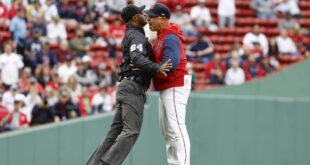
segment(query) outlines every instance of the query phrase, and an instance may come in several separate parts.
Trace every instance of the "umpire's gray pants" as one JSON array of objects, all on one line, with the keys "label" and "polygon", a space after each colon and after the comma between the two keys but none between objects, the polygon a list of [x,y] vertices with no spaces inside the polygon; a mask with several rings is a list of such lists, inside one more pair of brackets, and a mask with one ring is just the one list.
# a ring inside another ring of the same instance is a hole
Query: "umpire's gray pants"
[{"label": "umpire's gray pants", "polygon": [[104,140],[97,148],[89,160],[88,159],[87,165],[101,165],[102,161],[107,163],[111,165],[119,165],[123,162],[133,146],[137,139],[139,135],[142,125],[144,104],[146,99],[145,92],[141,85],[131,80],[124,79],[118,86],[117,91],[117,109],[110,129]]}]

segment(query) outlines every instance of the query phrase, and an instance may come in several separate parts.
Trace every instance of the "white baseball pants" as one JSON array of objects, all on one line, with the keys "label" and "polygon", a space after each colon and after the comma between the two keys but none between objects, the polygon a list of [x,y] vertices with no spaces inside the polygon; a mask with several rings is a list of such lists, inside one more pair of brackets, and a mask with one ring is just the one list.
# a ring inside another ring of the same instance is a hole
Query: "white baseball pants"
[{"label": "white baseball pants", "polygon": [[191,88],[191,76],[185,76],[184,79],[185,85],[181,87],[176,87],[167,89],[159,92],[160,93],[159,106],[159,114],[160,126],[166,145],[166,150],[168,162],[169,165],[190,165],[190,142],[187,130],[185,121],[186,115],[186,107]]}]

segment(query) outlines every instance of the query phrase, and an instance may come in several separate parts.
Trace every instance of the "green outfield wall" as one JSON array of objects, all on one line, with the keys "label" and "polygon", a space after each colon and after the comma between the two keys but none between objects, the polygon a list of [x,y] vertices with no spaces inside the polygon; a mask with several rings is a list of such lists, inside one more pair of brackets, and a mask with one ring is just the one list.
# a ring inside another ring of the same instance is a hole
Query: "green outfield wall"
[{"label": "green outfield wall", "polygon": [[[227,95],[216,95],[192,94],[189,101],[187,113],[187,123],[188,129],[191,139],[191,165],[310,165],[310,100],[304,99],[299,99],[267,97],[261,97],[259,96],[251,97]],[[58,124],[53,124],[35,128],[0,135],[0,165],[84,165],[90,155],[107,131],[111,122],[113,113],[101,115],[68,121]],[[159,130],[157,106],[158,100],[156,94],[150,94],[146,106],[143,129],[137,143],[125,162],[124,165],[166,165],[165,147]]]}]

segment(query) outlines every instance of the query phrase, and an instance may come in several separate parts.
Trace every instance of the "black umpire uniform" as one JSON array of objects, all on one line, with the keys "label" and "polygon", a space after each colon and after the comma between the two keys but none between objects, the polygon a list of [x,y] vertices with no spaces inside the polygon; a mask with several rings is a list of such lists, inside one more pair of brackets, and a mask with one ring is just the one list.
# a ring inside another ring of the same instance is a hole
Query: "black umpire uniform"
[{"label": "black umpire uniform", "polygon": [[[152,74],[159,72],[160,65],[153,62],[154,58],[152,47],[145,36],[144,29],[127,23],[127,29],[122,44],[123,57],[120,69],[120,83],[117,88],[117,109],[110,129],[104,141],[100,144],[87,163],[87,165],[103,165],[107,164],[112,165],[119,165],[123,162],[138,138],[142,125],[144,104],[146,100],[145,92],[150,85]],[[145,6],[139,7],[133,5],[129,5],[124,8],[121,15],[123,20],[127,22],[135,15],[140,13],[144,10]],[[135,66],[134,70],[131,64]]]}]

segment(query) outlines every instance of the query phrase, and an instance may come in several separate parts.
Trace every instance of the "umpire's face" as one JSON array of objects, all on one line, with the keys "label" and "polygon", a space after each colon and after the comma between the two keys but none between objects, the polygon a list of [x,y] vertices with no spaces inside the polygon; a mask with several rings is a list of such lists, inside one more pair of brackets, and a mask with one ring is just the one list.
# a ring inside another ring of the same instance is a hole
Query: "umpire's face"
[{"label": "umpire's face", "polygon": [[135,14],[137,15],[133,16],[132,20],[139,24],[142,28],[143,27],[147,24],[147,21],[145,17],[142,13],[138,13],[140,14]]}]

